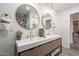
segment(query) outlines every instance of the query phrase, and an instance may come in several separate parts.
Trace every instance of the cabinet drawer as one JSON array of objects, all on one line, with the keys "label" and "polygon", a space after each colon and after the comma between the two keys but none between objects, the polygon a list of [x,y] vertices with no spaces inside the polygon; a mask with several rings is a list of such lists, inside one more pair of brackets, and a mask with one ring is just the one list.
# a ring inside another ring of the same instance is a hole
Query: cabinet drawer
[{"label": "cabinet drawer", "polygon": [[26,50],[28,51],[21,52],[20,55],[21,56],[31,56],[32,54],[31,50]]},{"label": "cabinet drawer", "polygon": [[55,49],[61,45],[61,39],[59,39],[61,38],[57,39],[51,42],[51,48],[52,50]]},{"label": "cabinet drawer", "polygon": [[55,43],[53,40],[50,44],[51,51],[55,49],[54,45]]},{"label": "cabinet drawer", "polygon": [[45,55],[47,50],[46,47],[47,49],[47,43],[40,46],[40,52],[41,50],[40,55]]},{"label": "cabinet drawer", "polygon": [[58,39],[54,41],[54,48],[56,48],[60,46],[61,44],[61,39]]},{"label": "cabinet drawer", "polygon": [[49,53],[50,51],[50,43],[48,43],[50,42],[46,43],[40,46],[40,50],[41,50],[40,54],[43,55],[45,55]]},{"label": "cabinet drawer", "polygon": [[25,51],[19,54],[22,56],[34,56],[39,55],[41,51],[40,51],[39,47],[34,47],[36,48],[33,48],[29,50]]},{"label": "cabinet drawer", "polygon": [[37,54],[37,57],[40,53],[40,49],[39,46],[34,48],[31,50],[31,52],[32,56],[36,56]]}]

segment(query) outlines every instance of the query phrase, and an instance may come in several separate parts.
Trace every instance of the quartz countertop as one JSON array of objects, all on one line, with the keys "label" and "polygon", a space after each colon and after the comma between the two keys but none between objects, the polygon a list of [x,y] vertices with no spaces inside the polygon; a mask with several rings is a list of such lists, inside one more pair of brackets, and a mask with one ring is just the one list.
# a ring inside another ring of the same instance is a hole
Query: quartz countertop
[{"label": "quartz countertop", "polygon": [[54,35],[47,35],[44,37],[35,37],[27,39],[28,38],[23,38],[20,40],[16,40],[16,45],[18,53],[32,48],[43,44],[49,42],[53,40],[55,40],[59,38],[61,38],[61,36],[60,35],[56,35],[52,34]]}]

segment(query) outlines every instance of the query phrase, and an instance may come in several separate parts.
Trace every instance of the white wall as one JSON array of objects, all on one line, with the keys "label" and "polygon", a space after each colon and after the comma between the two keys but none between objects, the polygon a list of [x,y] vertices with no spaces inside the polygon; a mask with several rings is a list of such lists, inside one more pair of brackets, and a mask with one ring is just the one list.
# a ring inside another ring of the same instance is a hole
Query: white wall
[{"label": "white wall", "polygon": [[[0,6],[0,14],[3,12],[9,13],[11,16],[11,25],[9,33],[8,31],[7,34],[5,31],[4,33],[1,31],[0,34],[0,53],[4,53],[2,54],[0,54],[1,55],[14,55],[15,53],[14,54],[15,50],[15,34],[17,30],[19,30],[23,32],[24,33],[26,33],[25,36],[29,33],[29,30],[25,29],[20,26],[19,25],[16,20],[15,18],[15,14],[17,7],[18,7],[22,4],[17,4],[11,3],[13,4],[9,3],[1,3]],[[39,4],[41,3],[37,4],[39,3],[35,4],[31,4],[31,2],[30,5],[33,5],[31,6],[35,7],[39,14],[40,18],[40,22],[38,27],[33,30],[31,31],[33,31],[35,36],[37,35],[38,31],[39,28],[42,27],[41,24],[41,17],[43,13],[47,12],[51,13],[52,16],[51,9],[51,4],[41,4],[43,3]],[[6,35],[4,36],[5,32],[6,33]],[[4,34],[2,36],[2,32]],[[6,36],[6,37],[5,38],[5,36]]]},{"label": "white wall", "polygon": [[56,23],[56,31],[55,32],[60,34],[61,36],[62,34],[62,41],[63,47],[68,48],[70,48],[70,43],[72,43],[72,37],[71,33],[72,35],[71,29],[72,31],[71,27],[71,23],[70,16],[71,14],[79,12],[79,6],[75,6],[77,7],[73,7],[66,10],[60,12],[55,15],[57,15],[56,18],[57,18]]}]

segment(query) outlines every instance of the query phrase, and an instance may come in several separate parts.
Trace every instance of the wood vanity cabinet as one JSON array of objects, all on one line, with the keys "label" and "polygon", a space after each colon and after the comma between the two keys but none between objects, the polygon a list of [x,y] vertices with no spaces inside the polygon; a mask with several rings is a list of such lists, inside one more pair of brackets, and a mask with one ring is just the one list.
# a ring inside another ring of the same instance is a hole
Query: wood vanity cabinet
[{"label": "wood vanity cabinet", "polygon": [[48,42],[39,46],[37,46],[28,50],[18,53],[19,56],[42,56],[51,55],[51,51],[52,52],[58,48],[60,47],[61,48],[59,52],[57,53],[61,52],[62,48],[62,40],[63,39],[59,38],[58,39]]}]

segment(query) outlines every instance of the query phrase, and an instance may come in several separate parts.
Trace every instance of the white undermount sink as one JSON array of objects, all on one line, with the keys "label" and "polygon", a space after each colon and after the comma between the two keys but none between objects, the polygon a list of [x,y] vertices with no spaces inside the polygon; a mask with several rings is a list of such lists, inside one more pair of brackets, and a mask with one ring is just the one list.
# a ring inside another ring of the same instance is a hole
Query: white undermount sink
[{"label": "white undermount sink", "polygon": [[57,39],[57,38],[61,38],[61,36],[59,35],[46,35],[44,39],[44,37],[37,37],[26,39],[28,38],[23,38],[20,40],[16,40],[16,43],[18,52],[23,52],[21,51],[27,50],[34,47],[38,46],[47,42]]}]

